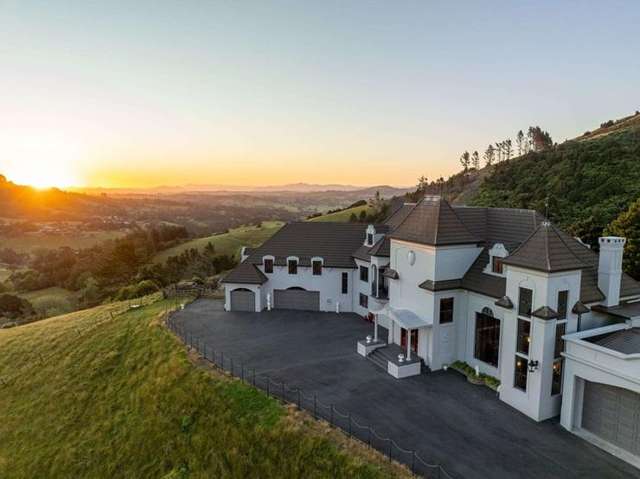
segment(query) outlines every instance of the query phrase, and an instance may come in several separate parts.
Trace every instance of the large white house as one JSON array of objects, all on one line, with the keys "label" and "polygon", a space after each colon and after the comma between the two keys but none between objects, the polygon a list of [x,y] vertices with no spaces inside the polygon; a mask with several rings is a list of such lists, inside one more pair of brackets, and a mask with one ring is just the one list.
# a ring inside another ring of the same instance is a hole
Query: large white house
[{"label": "large white house", "polygon": [[428,197],[416,204],[402,204],[382,225],[308,222],[290,223],[254,251],[244,250],[241,264],[225,277],[225,308],[231,311],[257,311],[277,308],[356,313],[374,320],[370,338],[358,338],[357,350],[398,378],[438,370],[456,361],[464,361],[481,372],[500,379],[499,398],[538,422],[561,414],[561,425],[633,463],[640,464],[640,301],[640,284],[622,272],[623,238],[602,237],[598,254],[531,210],[453,206],[438,197]]}]

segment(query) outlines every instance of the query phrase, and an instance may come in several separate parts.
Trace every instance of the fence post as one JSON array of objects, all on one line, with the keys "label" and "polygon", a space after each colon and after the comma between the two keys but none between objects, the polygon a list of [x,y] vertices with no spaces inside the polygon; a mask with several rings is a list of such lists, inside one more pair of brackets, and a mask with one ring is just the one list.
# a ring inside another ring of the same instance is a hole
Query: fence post
[{"label": "fence post", "polygon": [[352,433],[352,425],[351,416],[351,412],[349,412],[348,417],[348,436],[351,437]]},{"label": "fence post", "polygon": [[283,379],[282,384],[282,401],[285,402],[286,402],[285,389],[285,383]]},{"label": "fence post", "polygon": [[232,377],[234,374],[234,363],[233,358],[230,358],[231,374]]},{"label": "fence post", "polygon": [[411,471],[414,475],[415,473],[415,451],[412,451],[412,458]]},{"label": "fence post", "polygon": [[221,354],[221,367],[224,373],[224,354],[223,352],[219,353]]},{"label": "fence post", "polygon": [[245,364],[241,363],[241,380],[244,384],[244,365]]},{"label": "fence post", "polygon": [[367,442],[369,447],[371,447],[372,431],[371,427],[369,425],[368,430],[368,440]]},{"label": "fence post", "polygon": [[317,413],[317,396],[318,395],[314,394],[314,417],[317,421],[318,418]]},{"label": "fence post", "polygon": [[334,408],[333,404],[331,404],[330,409],[330,425],[333,426],[334,412]]},{"label": "fence post", "polygon": [[297,391],[298,397],[298,409],[301,410],[301,391],[299,387]]},{"label": "fence post", "polygon": [[270,394],[270,378],[267,376],[266,380],[267,388],[266,387],[267,396],[271,395]]},{"label": "fence post", "polygon": [[255,368],[253,368],[253,385],[255,388],[256,384],[256,375]]},{"label": "fence post", "polygon": [[391,461],[392,455],[392,443],[390,439],[389,442],[388,457],[389,461]]}]

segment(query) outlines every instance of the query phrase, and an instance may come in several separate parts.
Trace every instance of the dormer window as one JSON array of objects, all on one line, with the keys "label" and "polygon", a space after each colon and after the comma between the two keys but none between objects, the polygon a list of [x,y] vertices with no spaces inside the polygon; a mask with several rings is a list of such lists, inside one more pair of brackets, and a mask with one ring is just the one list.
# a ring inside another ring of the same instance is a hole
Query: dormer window
[{"label": "dormer window", "polygon": [[268,274],[274,273],[273,272],[273,268],[274,262],[273,258],[266,258],[263,260],[264,268],[264,272]]},{"label": "dormer window", "polygon": [[373,233],[367,233],[367,245],[372,246],[374,241],[374,237]]},{"label": "dormer window", "polygon": [[503,260],[510,254],[502,243],[496,243],[488,250],[489,256],[489,262],[484,269],[483,272],[489,274],[503,276],[504,274]]},{"label": "dormer window", "polygon": [[503,274],[503,258],[497,256],[493,256],[492,259],[492,272],[496,274]]},{"label": "dormer window", "polygon": [[290,258],[287,262],[288,268],[288,274],[292,275],[296,275],[297,274],[298,264],[298,260],[294,258]]},{"label": "dormer window", "polygon": [[312,274],[315,276],[321,276],[322,274],[322,269],[323,263],[321,259],[314,259],[312,262]]}]

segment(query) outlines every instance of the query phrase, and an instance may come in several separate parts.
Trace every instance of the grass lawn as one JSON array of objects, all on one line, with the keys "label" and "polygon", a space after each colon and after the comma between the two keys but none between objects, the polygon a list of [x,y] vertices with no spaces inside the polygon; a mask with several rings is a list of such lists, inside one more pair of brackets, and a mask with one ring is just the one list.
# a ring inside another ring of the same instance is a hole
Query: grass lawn
[{"label": "grass lawn", "polygon": [[1,267],[0,268],[0,282],[2,282],[6,280],[11,276],[12,272],[11,270]]},{"label": "grass lawn", "polygon": [[355,213],[357,217],[364,210],[367,214],[371,212],[371,207],[368,205],[364,205],[356,207],[347,209],[339,212],[327,214],[317,217],[311,219],[308,221],[319,222],[348,222],[350,218],[351,214]]},{"label": "grass lawn", "polygon": [[57,287],[53,287],[20,294],[20,296],[30,301],[36,311],[43,316],[50,316],[64,314],[78,309],[78,294],[63,288]]},{"label": "grass lawn", "polygon": [[91,247],[105,240],[117,238],[122,236],[126,233],[122,231],[105,231],[87,232],[79,231],[72,234],[34,233],[26,233],[16,236],[0,236],[0,244],[4,247],[10,248],[18,252],[27,253],[39,248],[50,249],[55,249],[61,247],[70,247],[74,249],[81,249]]},{"label": "grass lawn", "polygon": [[406,471],[303,414],[290,411],[262,393],[194,362],[183,346],[161,323],[161,315],[170,305],[157,297],[139,309],[127,311],[125,304],[115,303],[6,330],[0,330],[0,438],[0,478],[72,477],[111,478],[352,478],[410,477]]},{"label": "grass lawn", "polygon": [[245,226],[233,229],[226,233],[195,239],[158,253],[153,260],[156,263],[162,263],[172,256],[176,256],[189,249],[194,248],[202,251],[209,241],[214,245],[217,254],[237,255],[242,246],[256,247],[260,245],[282,227],[283,223],[278,221],[268,221],[262,223],[262,227],[250,226]]}]

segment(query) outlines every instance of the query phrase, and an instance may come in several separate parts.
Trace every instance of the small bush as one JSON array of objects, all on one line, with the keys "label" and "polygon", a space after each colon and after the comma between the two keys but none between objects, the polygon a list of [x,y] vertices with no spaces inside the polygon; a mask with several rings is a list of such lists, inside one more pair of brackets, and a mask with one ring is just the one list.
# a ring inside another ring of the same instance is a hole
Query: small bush
[{"label": "small bush", "polygon": [[149,280],[143,280],[135,285],[131,285],[121,288],[116,295],[116,300],[127,300],[141,297],[149,295],[159,291],[158,287],[153,281]]}]

